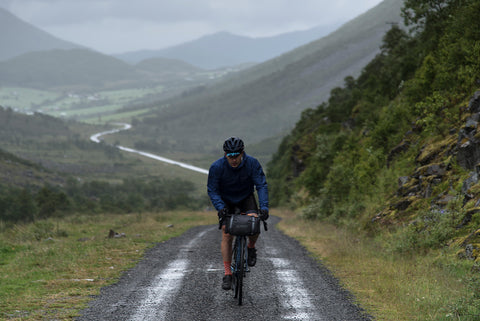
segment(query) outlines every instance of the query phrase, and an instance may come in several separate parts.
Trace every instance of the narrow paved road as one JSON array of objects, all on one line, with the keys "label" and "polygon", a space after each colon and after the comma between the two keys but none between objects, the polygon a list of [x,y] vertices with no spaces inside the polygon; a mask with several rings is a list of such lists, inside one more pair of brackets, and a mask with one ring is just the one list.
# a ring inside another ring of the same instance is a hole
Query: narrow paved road
[{"label": "narrow paved road", "polygon": [[[119,145],[115,145],[115,147],[121,150],[157,160],[166,163],[179,166],[188,170],[208,175],[208,170],[184,163],[173,160],[147,152],[137,150]],[[115,124],[122,127],[114,129],[95,134],[90,137],[90,140],[96,143],[100,143],[102,141],[101,138],[102,136],[110,134],[117,133],[124,130],[128,130],[132,127],[130,124],[120,123]]]},{"label": "narrow paved road", "polygon": [[272,226],[279,220],[274,217],[269,220],[269,231],[263,232],[257,244],[258,252],[257,266],[253,267],[245,280],[244,304],[239,307],[233,297],[232,291],[221,290],[221,281],[223,274],[223,267],[220,251],[221,234],[216,226],[205,226],[193,228],[181,236],[160,244],[148,251],[142,261],[134,268],[124,273],[119,282],[102,290],[100,295],[89,306],[77,320],[195,320],[222,320],[299,320],[350,321],[372,320],[360,308],[353,304],[350,294],[342,289],[335,278],[320,264],[311,258],[304,248],[296,241],[284,235]]}]

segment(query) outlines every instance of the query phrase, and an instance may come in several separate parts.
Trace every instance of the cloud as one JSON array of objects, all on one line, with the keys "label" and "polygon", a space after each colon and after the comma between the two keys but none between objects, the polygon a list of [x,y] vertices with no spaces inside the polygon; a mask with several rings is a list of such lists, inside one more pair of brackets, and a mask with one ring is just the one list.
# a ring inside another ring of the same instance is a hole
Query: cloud
[{"label": "cloud", "polygon": [[199,17],[203,19],[210,19],[210,12],[206,2],[185,0],[167,1],[143,0],[129,1],[131,0],[84,0],[80,1],[74,0],[9,0],[9,5],[5,6],[27,20],[47,27],[66,24],[98,23],[108,19],[150,21],[169,22],[195,19]]},{"label": "cloud", "polygon": [[34,0],[2,0],[1,5],[19,17],[63,39],[79,43],[107,53],[113,53],[127,50],[151,48],[157,49],[194,39],[206,34],[222,31],[228,31],[236,34],[256,37],[266,36],[324,25],[338,24],[353,18],[382,1],[383,0],[338,0],[334,1],[328,0],[186,0],[169,1],[165,0]]}]

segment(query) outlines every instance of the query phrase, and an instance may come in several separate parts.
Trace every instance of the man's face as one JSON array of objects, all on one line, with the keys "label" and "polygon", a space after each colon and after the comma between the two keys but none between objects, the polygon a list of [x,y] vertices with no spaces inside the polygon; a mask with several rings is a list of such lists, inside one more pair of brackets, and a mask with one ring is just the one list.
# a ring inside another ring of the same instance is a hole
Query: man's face
[{"label": "man's face", "polygon": [[232,155],[225,153],[225,155],[227,158],[229,165],[233,168],[235,168],[239,166],[242,160],[243,154],[243,152],[240,153],[236,155]]}]

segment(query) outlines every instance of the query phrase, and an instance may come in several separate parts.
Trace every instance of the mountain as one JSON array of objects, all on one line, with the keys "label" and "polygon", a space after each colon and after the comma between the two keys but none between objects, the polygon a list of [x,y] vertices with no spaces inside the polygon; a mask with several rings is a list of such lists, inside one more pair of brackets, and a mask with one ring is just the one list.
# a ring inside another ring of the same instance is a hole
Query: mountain
[{"label": "mountain", "polygon": [[210,75],[204,71],[185,62],[175,59],[163,58],[147,59],[133,66],[119,59],[58,39],[43,31],[19,19],[4,9],[0,8],[0,40],[2,47],[0,54],[0,86],[16,86],[43,89],[70,89],[81,90],[123,88],[150,85],[159,83],[166,86],[174,85],[179,88],[170,91],[173,95],[178,93],[181,88],[187,88],[206,81],[210,81]]},{"label": "mountain", "polygon": [[0,61],[9,59],[28,52],[56,49],[64,49],[83,48],[80,46],[57,38],[18,18],[5,9],[0,8],[0,42],[2,43],[0,53]]},{"label": "mountain", "polygon": [[206,69],[216,69],[224,67],[233,66],[249,63],[260,63],[326,35],[339,26],[322,26],[303,31],[292,32],[270,37],[266,37],[254,38],[236,35],[226,32],[221,32],[205,36],[195,40],[161,50],[148,50],[138,51],[115,55],[116,57],[131,63],[136,63],[144,59],[155,57],[159,57],[179,59],[201,68]]},{"label": "mountain", "polygon": [[211,152],[218,150],[218,141],[233,134],[244,137],[249,144],[257,143],[267,138],[282,135],[295,124],[303,110],[319,105],[327,99],[332,88],[342,85],[345,77],[358,75],[364,66],[377,55],[385,32],[391,27],[391,23],[400,21],[400,10],[403,0],[386,0],[375,7],[346,24],[328,36],[298,48],[290,52],[248,69],[203,90],[196,94],[159,104],[159,107],[168,104],[169,108],[159,108],[157,112],[144,120],[134,131],[138,134],[137,139],[142,140],[141,136],[148,137],[162,137],[162,148],[169,144],[181,150]]},{"label": "mountain", "polygon": [[72,49],[66,50],[57,49],[48,51],[29,52],[0,63],[0,85],[7,86],[16,86],[38,88],[73,87],[112,86],[139,80],[140,76],[133,66],[115,58],[86,49]]},{"label": "mountain", "polygon": [[154,73],[158,75],[171,73],[176,74],[184,74],[201,72],[202,69],[194,66],[181,60],[164,58],[149,58],[142,61],[135,65],[136,68],[144,71]]},{"label": "mountain", "polygon": [[[427,0],[405,1],[407,27],[415,27],[415,32],[408,33],[400,28],[393,28],[386,34],[381,53],[367,65],[357,78],[351,78],[344,87],[335,89],[325,105],[305,111],[293,129],[286,136],[268,166],[271,205],[302,208],[303,218],[321,220],[347,227],[359,235],[364,233],[375,240],[376,249],[389,258],[417,253],[436,262],[449,258],[452,266],[464,265],[471,275],[478,274],[478,263],[480,259],[480,182],[479,170],[480,158],[480,84],[477,77],[480,66],[480,40],[479,1],[444,3],[440,9]],[[464,300],[464,311],[457,314],[458,318],[480,315],[478,298],[468,299],[478,292],[479,282],[476,278]],[[444,309],[452,314],[456,307]]]},{"label": "mountain", "polygon": [[86,49],[56,49],[52,50],[29,52],[2,62],[0,62],[0,86],[15,86],[42,89],[55,90],[70,89],[74,90],[89,89],[93,90],[119,88],[128,88],[156,84],[185,84],[185,88],[205,81],[209,81],[207,72],[182,61],[178,60],[162,58],[154,58],[145,60],[134,66],[116,58]]}]

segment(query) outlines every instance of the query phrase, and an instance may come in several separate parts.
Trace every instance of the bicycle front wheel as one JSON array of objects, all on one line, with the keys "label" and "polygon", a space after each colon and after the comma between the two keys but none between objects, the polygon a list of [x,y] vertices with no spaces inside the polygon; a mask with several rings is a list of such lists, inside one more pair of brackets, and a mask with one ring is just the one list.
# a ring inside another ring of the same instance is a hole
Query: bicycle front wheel
[{"label": "bicycle front wheel", "polygon": [[243,297],[243,278],[245,274],[245,266],[246,262],[245,259],[246,255],[245,251],[246,245],[246,239],[245,237],[241,237],[238,245],[239,247],[239,256],[237,274],[237,286],[236,290],[238,295],[238,305],[242,305]]}]

